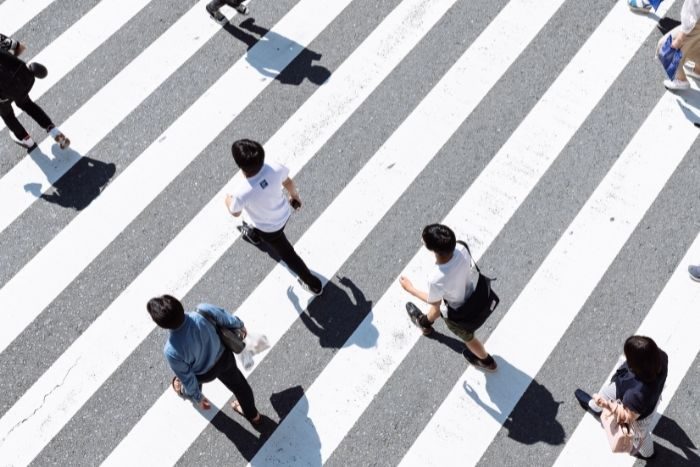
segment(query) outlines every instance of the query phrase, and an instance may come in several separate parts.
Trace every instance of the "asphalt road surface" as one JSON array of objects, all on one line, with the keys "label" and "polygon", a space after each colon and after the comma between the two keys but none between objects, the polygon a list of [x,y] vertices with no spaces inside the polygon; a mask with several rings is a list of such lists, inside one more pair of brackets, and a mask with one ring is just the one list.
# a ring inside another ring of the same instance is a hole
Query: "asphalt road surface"
[{"label": "asphalt road surface", "polygon": [[[27,44],[24,60],[44,63],[50,72],[30,93],[73,142],[64,152],[29,117],[19,116],[39,145],[31,154],[13,142],[4,123],[0,133],[0,465],[103,465],[555,466],[644,464],[629,455],[610,453],[602,428],[572,397],[576,388],[597,392],[621,362],[623,341],[632,334],[650,335],[669,356],[669,374],[656,417],[654,466],[700,466],[700,339],[700,284],[689,280],[687,265],[700,263],[700,148],[693,123],[700,120],[700,90],[669,93],[663,88],[664,71],[654,57],[660,17],[679,18],[682,0],[665,0],[658,15],[633,14],[623,0],[252,0],[248,17],[223,7],[230,22],[218,25],[195,0],[0,0],[0,31]],[[144,308],[148,298],[165,293],[177,295],[190,310],[203,301],[220,305],[241,318],[250,332],[268,336],[271,348],[257,355],[249,379],[265,423],[260,433],[231,409],[231,394],[218,382],[203,386],[214,407],[202,412],[170,391],[171,373],[161,353],[167,334],[154,326]],[[419,240],[423,225],[445,222],[470,244],[483,272],[494,277],[501,304],[477,334],[500,365],[494,374],[479,372],[460,355],[463,344],[438,321],[435,335],[426,339],[409,321],[398,276],[407,275],[421,288],[433,262]],[[288,165],[304,201],[285,229],[306,263],[327,282],[322,296],[312,298],[273,256],[238,238],[239,221],[226,213],[223,196],[237,171],[230,155],[230,142],[245,137],[263,142],[268,158]]]}]

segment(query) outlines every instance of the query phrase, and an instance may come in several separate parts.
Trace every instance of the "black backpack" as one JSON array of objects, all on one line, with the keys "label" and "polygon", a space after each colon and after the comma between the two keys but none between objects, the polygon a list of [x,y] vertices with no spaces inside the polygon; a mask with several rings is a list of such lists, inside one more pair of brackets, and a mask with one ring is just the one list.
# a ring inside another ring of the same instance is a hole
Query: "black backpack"
[{"label": "black backpack", "polygon": [[27,66],[25,62],[6,50],[0,50],[0,98],[16,100],[27,95],[31,89],[35,80],[34,76]]},{"label": "black backpack", "polygon": [[[479,275],[478,281],[474,291],[465,301],[461,306],[454,308],[447,303],[448,311],[446,317],[460,327],[470,332],[474,332],[481,327],[497,306],[500,300],[491,287],[491,283],[493,279],[488,277],[481,273],[474,259],[475,266]],[[456,242],[464,246],[471,257],[471,253],[467,244],[462,241]]]}]

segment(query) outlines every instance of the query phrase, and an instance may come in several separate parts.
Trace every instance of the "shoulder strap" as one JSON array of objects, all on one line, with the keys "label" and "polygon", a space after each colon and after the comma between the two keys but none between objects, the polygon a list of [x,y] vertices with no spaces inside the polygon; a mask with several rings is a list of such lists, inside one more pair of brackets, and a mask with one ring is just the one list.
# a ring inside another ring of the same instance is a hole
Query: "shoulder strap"
[{"label": "shoulder strap", "polygon": [[458,243],[464,246],[467,250],[469,254],[471,261],[473,261],[473,262],[478,273],[481,274],[480,270],[476,261],[472,255],[468,245],[467,243],[461,240],[457,240],[457,244]]},{"label": "shoulder strap", "polygon": [[199,308],[196,308],[196,312],[205,318],[209,323],[215,327],[217,330],[219,326],[213,317],[204,311]]}]

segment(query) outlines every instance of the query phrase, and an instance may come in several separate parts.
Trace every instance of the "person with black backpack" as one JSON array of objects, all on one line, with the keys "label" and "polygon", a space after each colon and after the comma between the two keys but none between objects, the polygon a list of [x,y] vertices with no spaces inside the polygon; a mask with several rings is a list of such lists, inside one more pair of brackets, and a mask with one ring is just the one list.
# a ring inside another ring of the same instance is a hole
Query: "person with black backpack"
[{"label": "person with black backpack", "polygon": [[[462,353],[469,363],[480,369],[487,371],[495,371],[497,367],[495,360],[486,351],[483,345],[474,335],[474,331],[482,324],[486,317],[472,316],[462,316],[463,313],[483,316],[482,309],[465,311],[463,305],[477,292],[482,293],[477,288],[482,285],[485,277],[480,274],[479,270],[472,267],[473,260],[466,244],[458,244],[454,232],[447,226],[440,224],[431,224],[424,228],[422,234],[422,242],[428,250],[434,253],[436,259],[435,266],[428,277],[428,291],[418,290],[407,277],[401,276],[399,281],[404,290],[429,305],[428,314],[422,313],[418,307],[410,301],[405,305],[412,320],[426,336],[433,333],[433,323],[442,316],[440,307],[443,300],[447,308],[447,316],[443,318],[449,330],[465,342],[466,347]],[[490,303],[485,303],[486,316],[496,307]],[[486,299],[490,299],[490,287],[487,283]]]},{"label": "person with black backpack", "polygon": [[46,68],[36,62],[28,65],[18,57],[27,49],[23,44],[0,33],[0,115],[7,126],[14,135],[18,143],[30,151],[37,145],[17,118],[12,107],[13,102],[50,134],[63,150],[69,147],[70,141],[53,123],[44,110],[31,100],[28,94],[32,88],[36,78],[42,78],[46,76]]}]

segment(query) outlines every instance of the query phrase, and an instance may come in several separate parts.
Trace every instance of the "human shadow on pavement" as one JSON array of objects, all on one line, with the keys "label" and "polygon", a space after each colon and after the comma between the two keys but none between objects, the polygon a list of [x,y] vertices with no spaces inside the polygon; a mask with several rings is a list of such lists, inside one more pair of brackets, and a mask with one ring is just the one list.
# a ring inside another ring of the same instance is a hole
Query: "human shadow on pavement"
[{"label": "human shadow on pavement", "polygon": [[[321,85],[331,76],[331,72],[326,68],[313,62],[321,61],[322,55],[303,46],[292,40],[282,36],[275,32],[256,24],[254,18],[248,18],[237,26],[228,22],[222,27],[233,36],[248,46],[248,52],[245,59],[260,73],[269,78],[273,78],[282,84],[299,85],[306,79],[317,85]],[[287,54],[293,54],[297,56],[283,69],[279,69],[278,63],[281,56]],[[270,47],[253,47],[262,41],[269,43]]]},{"label": "human shadow on pavement", "polygon": [[660,466],[695,467],[700,466],[700,454],[696,445],[679,425],[673,420],[662,415],[659,420],[653,432],[656,437],[663,439],[682,452],[681,454],[656,442],[654,447],[656,455],[653,459],[647,461],[646,465],[653,466]]},{"label": "human shadow on pavement", "polygon": [[[348,277],[337,277],[338,282],[343,288],[330,281],[326,284],[322,295],[315,298],[305,310],[301,306],[298,298],[292,288],[288,289],[287,295],[300,315],[300,319],[309,330],[319,338],[319,345],[324,348],[340,348],[346,345],[356,345],[362,348],[370,348],[376,346],[379,331],[371,324],[372,316],[372,301],[367,300],[363,292]],[[364,326],[359,333],[354,333],[360,325]]]},{"label": "human shadow on pavement", "polygon": [[[276,413],[277,413],[280,425],[293,409],[296,413],[306,417],[302,425],[296,427],[297,440],[301,434],[304,451],[298,454],[304,458],[298,460],[299,464],[314,466],[322,466],[321,451],[321,444],[319,435],[312,421],[308,417],[309,406],[308,401],[301,386],[294,386],[278,393],[273,393],[269,399]],[[277,465],[276,459],[264,459],[255,459],[251,462],[251,466],[258,466]],[[271,436],[274,429],[266,436]]]},{"label": "human shadow on pavement", "polygon": [[494,356],[498,364],[498,368],[496,372],[486,375],[486,390],[495,409],[480,399],[478,393],[465,381],[463,385],[465,393],[469,396],[508,431],[508,437],[519,443],[530,445],[541,442],[553,445],[560,445],[564,443],[565,437],[564,428],[556,419],[561,401],[555,401],[552,394],[546,387],[535,380],[531,381],[527,389],[510,413],[507,412],[515,396],[511,392],[511,387],[520,387],[531,378],[499,356]]},{"label": "human shadow on pavement", "polygon": [[[213,404],[209,411],[204,411],[198,408],[196,404],[192,404],[195,408],[206,419],[209,412],[216,413],[210,422],[213,427],[226,436],[229,440],[247,461],[251,460],[260,447],[264,442],[263,436],[258,437],[251,433],[253,429],[247,421],[240,414],[235,414],[235,419],[223,410],[218,408]],[[264,421],[262,426],[266,428],[277,424],[263,414]],[[234,412],[229,403],[226,403],[227,411]]]},{"label": "human shadow on pavement", "polygon": [[28,154],[41,170],[49,177],[53,177],[55,173],[55,165],[60,164],[69,164],[70,168],[46,190],[42,190],[41,183],[27,183],[23,189],[36,197],[57,205],[79,211],[85,208],[98,197],[117,171],[114,163],[107,163],[81,155],[71,149],[61,150],[54,144],[52,151],[55,158],[51,159],[38,148]]}]

